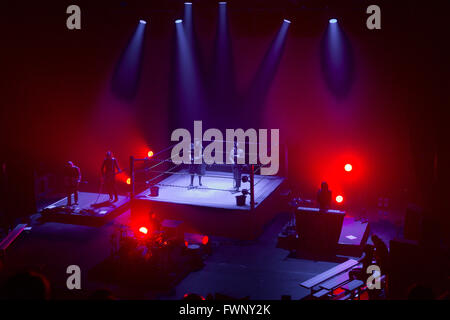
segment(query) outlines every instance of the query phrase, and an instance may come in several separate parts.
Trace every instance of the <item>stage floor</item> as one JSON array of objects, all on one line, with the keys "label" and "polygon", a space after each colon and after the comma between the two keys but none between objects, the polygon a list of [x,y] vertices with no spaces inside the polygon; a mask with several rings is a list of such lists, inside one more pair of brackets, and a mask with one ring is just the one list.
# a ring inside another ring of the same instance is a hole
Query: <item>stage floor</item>
[{"label": "stage floor", "polygon": [[[208,171],[202,179],[203,186],[198,186],[198,176],[194,180],[194,188],[188,188],[190,181],[190,176],[187,171],[182,171],[170,176],[156,185],[160,188],[158,197],[151,197],[149,188],[135,197],[139,199],[144,199],[152,201],[165,202],[229,209],[250,210],[250,204],[249,195],[247,197],[245,206],[237,206],[235,197],[242,193],[233,191],[233,173]],[[285,178],[274,176],[267,176],[255,175],[255,207],[262,203],[267,197],[281,185]],[[250,183],[242,183],[241,190],[250,188]]]}]

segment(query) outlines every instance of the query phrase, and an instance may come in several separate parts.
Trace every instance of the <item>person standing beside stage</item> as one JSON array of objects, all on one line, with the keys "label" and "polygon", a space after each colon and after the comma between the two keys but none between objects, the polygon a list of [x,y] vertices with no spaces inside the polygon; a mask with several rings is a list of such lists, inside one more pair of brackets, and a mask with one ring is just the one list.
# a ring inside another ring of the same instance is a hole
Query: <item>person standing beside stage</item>
[{"label": "person standing beside stage", "polygon": [[[190,179],[190,183],[189,188],[193,188],[194,176],[198,175],[199,182],[199,186],[202,186],[201,178],[205,173],[206,166],[202,159],[203,149],[200,140],[195,140],[195,142],[191,144],[191,148],[190,153],[191,163],[189,167]],[[195,163],[195,159],[197,162],[200,158],[202,162],[199,164]]]},{"label": "person standing beside stage", "polygon": [[[104,185],[109,195],[109,201],[118,202],[118,195],[115,184],[115,175],[121,171],[118,164],[117,160],[113,156],[111,151],[108,151],[102,165],[101,171]],[[112,199],[114,194],[114,200]]]},{"label": "person standing beside stage", "polygon": [[321,187],[319,190],[317,194],[317,198],[316,200],[320,210],[321,210],[325,211],[329,209],[331,205],[332,194],[331,190],[329,190],[327,182],[323,182],[321,183]]},{"label": "person standing beside stage", "polygon": [[238,142],[234,141],[234,146],[230,153],[230,161],[233,165],[232,167],[234,182],[234,188],[237,193],[240,190],[241,182],[242,171],[243,165],[238,163],[239,162],[238,160],[243,158],[245,157],[244,152],[244,151],[240,146]]},{"label": "person standing beside stage", "polygon": [[64,169],[64,185],[66,190],[67,200],[67,206],[72,206],[71,198],[74,193],[74,204],[78,206],[78,188],[81,181],[81,172],[79,167],[75,166],[72,161],[68,161]]}]

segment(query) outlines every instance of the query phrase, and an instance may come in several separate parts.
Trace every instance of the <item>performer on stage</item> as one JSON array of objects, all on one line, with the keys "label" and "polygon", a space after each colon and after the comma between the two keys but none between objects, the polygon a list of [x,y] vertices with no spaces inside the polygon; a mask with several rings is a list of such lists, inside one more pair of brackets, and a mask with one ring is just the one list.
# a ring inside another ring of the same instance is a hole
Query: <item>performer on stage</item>
[{"label": "performer on stage", "polygon": [[[121,171],[118,164],[117,160],[113,156],[111,151],[108,151],[102,165],[101,171],[104,185],[109,195],[109,200],[114,202],[118,201],[118,196],[117,191],[115,185],[115,175]],[[114,194],[114,200],[112,199]]]},{"label": "performer on stage", "polygon": [[[205,173],[206,166],[203,161],[203,159],[201,164],[198,164],[194,163],[194,160],[202,159],[202,152],[203,148],[200,140],[195,140],[195,142],[191,144],[191,149],[190,153],[191,159],[191,163],[189,167],[189,170],[191,177],[189,188],[193,188],[194,176],[198,175],[199,182],[199,186],[202,186],[201,178]],[[197,148],[197,153],[195,153],[195,148]]]},{"label": "performer on stage", "polygon": [[245,157],[244,152],[244,150],[242,149],[237,141],[234,141],[234,146],[230,153],[230,161],[233,165],[233,169],[234,185],[235,191],[239,191],[241,184],[241,180],[243,165],[238,163],[238,159],[241,159]]},{"label": "performer on stage", "polygon": [[74,193],[74,204],[78,206],[78,188],[81,181],[81,172],[79,167],[75,166],[72,161],[68,161],[64,169],[64,185],[66,190],[67,200],[67,206],[72,206],[71,198]]},{"label": "performer on stage", "polygon": [[321,190],[320,188],[317,194],[317,202],[320,210],[327,210],[330,208],[331,204],[331,198],[332,194],[331,190],[328,189],[328,185],[326,182],[322,182],[321,185]]}]

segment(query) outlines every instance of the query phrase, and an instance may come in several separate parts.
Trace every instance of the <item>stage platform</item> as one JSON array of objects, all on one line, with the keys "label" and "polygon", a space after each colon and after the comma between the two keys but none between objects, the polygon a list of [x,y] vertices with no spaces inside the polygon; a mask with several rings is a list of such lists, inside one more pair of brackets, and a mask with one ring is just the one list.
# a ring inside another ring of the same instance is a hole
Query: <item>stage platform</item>
[{"label": "stage platform", "polygon": [[99,226],[109,221],[127,209],[129,205],[129,197],[119,195],[117,203],[108,201],[110,195],[85,192],[79,192],[79,198],[78,205],[66,206],[67,202],[67,198],[64,198],[46,207],[40,212],[44,221],[59,222],[86,225]]},{"label": "stage platform", "polygon": [[[225,172],[216,172],[208,171],[202,179],[203,186],[198,186],[198,176],[194,181],[195,188],[189,188],[190,176],[187,172],[177,172],[156,184],[159,188],[159,196],[151,196],[148,189],[136,195],[132,202],[132,216],[146,215],[151,209],[166,219],[174,219],[184,221],[187,231],[197,233],[247,239],[256,237],[262,230],[262,226],[270,220],[279,210],[278,192],[285,179],[284,177],[255,175],[255,209],[251,211],[249,195],[247,197],[245,206],[237,206],[235,197],[242,194],[233,190],[233,177],[231,173]],[[242,183],[241,189],[250,189],[250,183]]]},{"label": "stage platform", "polygon": [[[159,187],[159,195],[155,197],[150,196],[150,190],[148,189],[136,196],[137,199],[146,199],[152,201],[166,202],[227,209],[246,210],[250,210],[249,197],[247,195],[246,206],[237,206],[235,196],[242,194],[233,190],[233,174],[226,172],[208,172],[202,179],[202,186],[198,186],[198,177],[195,177],[194,184],[194,188],[189,188],[190,180],[190,175],[186,172],[178,172],[155,185]],[[255,208],[265,200],[285,179],[281,177],[271,176],[263,176],[255,175]],[[250,189],[250,183],[242,183],[241,189]]]}]

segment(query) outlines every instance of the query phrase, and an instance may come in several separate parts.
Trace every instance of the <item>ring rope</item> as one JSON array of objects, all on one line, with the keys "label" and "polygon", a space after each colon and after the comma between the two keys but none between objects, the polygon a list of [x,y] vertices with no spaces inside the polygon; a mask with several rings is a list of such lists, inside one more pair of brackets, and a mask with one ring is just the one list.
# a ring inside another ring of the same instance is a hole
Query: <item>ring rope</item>
[{"label": "ring rope", "polygon": [[[235,192],[235,190],[233,189],[222,189],[206,187],[194,187],[191,189],[204,190],[211,190],[229,192]],[[158,183],[155,185],[160,186],[173,187],[184,188],[188,188],[188,186],[175,185],[171,184]]]},{"label": "ring rope", "polygon": [[180,165],[181,164],[177,165],[174,167],[170,169],[169,170],[169,171],[165,171],[158,175],[159,176],[153,177],[153,178],[146,181],[146,184],[150,184],[149,183],[157,178],[158,178],[164,175],[164,174],[168,174],[169,173],[174,174],[174,172],[169,172],[171,171],[170,170],[174,169]]}]

